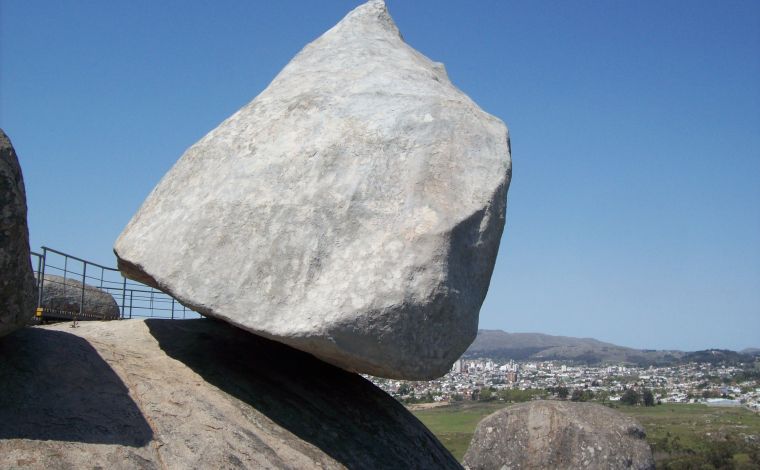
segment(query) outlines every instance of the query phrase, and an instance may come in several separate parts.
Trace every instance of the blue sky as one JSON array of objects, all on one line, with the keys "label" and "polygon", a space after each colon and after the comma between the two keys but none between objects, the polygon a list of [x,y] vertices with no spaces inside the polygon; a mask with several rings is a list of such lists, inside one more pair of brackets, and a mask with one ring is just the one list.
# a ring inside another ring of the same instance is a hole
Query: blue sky
[{"label": "blue sky", "polygon": [[[493,1],[388,0],[388,6],[407,42],[431,58],[445,63],[451,80],[489,112],[505,120],[511,131],[514,169],[505,233],[487,301],[481,312],[480,327],[590,337],[634,347],[691,349],[760,347],[760,1]],[[361,1],[132,1],[128,2],[0,0],[0,121],[19,153],[27,187],[32,248],[45,245],[113,266],[112,243],[149,192],[185,149],[256,96],[296,53]]]}]

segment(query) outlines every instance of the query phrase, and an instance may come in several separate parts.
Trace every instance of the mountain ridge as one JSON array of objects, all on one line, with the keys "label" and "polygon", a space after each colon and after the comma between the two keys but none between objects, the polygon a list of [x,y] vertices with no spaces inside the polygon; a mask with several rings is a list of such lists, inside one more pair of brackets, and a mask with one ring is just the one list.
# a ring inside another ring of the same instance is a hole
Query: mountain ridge
[{"label": "mountain ridge", "polygon": [[699,351],[661,350],[639,349],[621,346],[591,338],[582,338],[550,335],[541,333],[511,333],[501,330],[479,329],[475,340],[464,354],[462,358],[487,357],[500,360],[555,360],[594,364],[605,363],[627,363],[644,366],[651,365],[666,365],[687,362],[728,362],[732,363],[751,362],[754,358],[754,348],[748,348],[739,352],[719,349],[710,349]]}]

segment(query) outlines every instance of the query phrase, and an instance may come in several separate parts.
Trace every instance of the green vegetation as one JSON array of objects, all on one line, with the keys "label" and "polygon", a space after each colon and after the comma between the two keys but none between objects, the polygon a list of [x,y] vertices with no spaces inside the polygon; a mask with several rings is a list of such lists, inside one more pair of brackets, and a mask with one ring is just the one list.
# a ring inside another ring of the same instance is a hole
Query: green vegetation
[{"label": "green vegetation", "polygon": [[571,401],[582,402],[591,401],[594,397],[594,393],[590,390],[574,389],[571,397]]},{"label": "green vegetation", "polygon": [[516,403],[529,401],[535,398],[543,398],[548,396],[548,392],[542,389],[528,389],[524,390],[514,389],[503,389],[497,392],[499,399],[507,403],[511,402]]},{"label": "green vegetation", "polygon": [[[743,408],[710,407],[696,404],[666,404],[653,406],[614,405],[616,410],[633,417],[645,427],[648,441],[654,452],[658,469],[743,469],[760,468],[760,415]],[[508,405],[504,403],[463,401],[456,404],[413,412],[441,441],[461,462],[477,424],[482,418]]]},{"label": "green vegetation", "polygon": [[447,406],[435,408],[413,411],[414,415],[427,426],[453,455],[457,460],[461,461],[468,447],[477,423],[486,416],[506,406],[504,403],[464,401]]},{"label": "green vegetation", "polygon": [[643,393],[642,394],[642,404],[647,407],[655,405],[654,396],[650,389],[644,389]]},{"label": "green vegetation", "polygon": [[565,399],[567,398],[569,394],[569,390],[567,387],[563,386],[558,386],[560,387],[549,387],[547,390],[548,393],[550,393],[554,395],[560,399]]},{"label": "green vegetation", "polygon": [[732,468],[741,469],[760,468],[760,415],[743,408],[710,407],[697,404],[665,404],[650,407],[632,406],[618,406],[617,410],[633,417],[645,427],[647,434],[647,439],[655,453],[658,468],[665,469],[713,468],[728,469]]},{"label": "green vegetation", "polygon": [[501,401],[507,403],[514,403],[530,401],[535,398],[542,398],[548,396],[548,391],[541,389],[528,389],[524,390],[514,389],[503,389],[499,390],[492,387],[480,389],[475,395],[476,399],[481,402],[496,401]]},{"label": "green vegetation", "polygon": [[620,400],[621,404],[633,406],[639,403],[641,398],[639,393],[635,390],[629,387],[622,395]]}]

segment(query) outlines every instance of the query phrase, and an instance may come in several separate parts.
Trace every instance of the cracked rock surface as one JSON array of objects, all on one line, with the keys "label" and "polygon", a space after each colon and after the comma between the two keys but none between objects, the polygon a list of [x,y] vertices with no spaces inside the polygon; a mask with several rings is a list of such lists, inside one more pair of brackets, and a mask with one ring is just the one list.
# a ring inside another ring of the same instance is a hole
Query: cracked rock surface
[{"label": "cracked rock surface", "polygon": [[623,469],[654,470],[655,466],[651,449],[645,440],[645,429],[632,418],[604,406],[590,403],[580,403],[542,400],[510,406],[488,416],[479,423],[464,458],[464,467],[470,470],[507,469]]},{"label": "cracked rock surface", "polygon": [[0,337],[26,325],[32,318],[36,304],[36,285],[33,274],[30,258],[26,195],[21,168],[16,153],[8,136],[0,128]]},{"label": "cracked rock surface", "polygon": [[394,378],[429,379],[443,375],[476,337],[479,310],[487,292],[504,224],[511,165],[507,127],[498,119],[486,113],[450,82],[443,65],[432,61],[405,43],[382,1],[373,0],[357,8],[295,56],[262,93],[188,149],[147,198],[114,245],[119,267],[125,275],[164,290],[203,315],[222,319],[251,332],[292,346],[347,370]]}]

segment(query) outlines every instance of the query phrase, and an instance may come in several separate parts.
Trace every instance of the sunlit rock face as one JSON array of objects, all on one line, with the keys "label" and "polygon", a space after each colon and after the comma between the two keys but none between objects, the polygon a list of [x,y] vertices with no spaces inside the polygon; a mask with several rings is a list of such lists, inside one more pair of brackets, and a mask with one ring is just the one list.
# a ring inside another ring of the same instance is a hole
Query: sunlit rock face
[{"label": "sunlit rock face", "polygon": [[67,323],[28,328],[0,340],[0,469],[47,470],[94,469],[122,470],[209,469],[307,469],[336,470],[359,469],[462,469],[452,455],[402,404],[357,374],[349,373],[292,348],[243,331],[223,322],[204,319],[188,320],[149,319],[81,323],[74,329]]},{"label": "sunlit rock face", "polygon": [[349,13],[342,21],[303,49],[260,95],[188,149],[152,192],[114,245],[120,268],[127,276],[161,288],[204,315],[220,318],[256,334],[291,345],[347,370],[394,378],[429,379],[443,375],[476,336],[479,310],[487,291],[505,221],[506,195],[512,171],[506,125],[481,109],[450,82],[442,64],[431,61],[405,43],[382,1],[372,0]]}]

